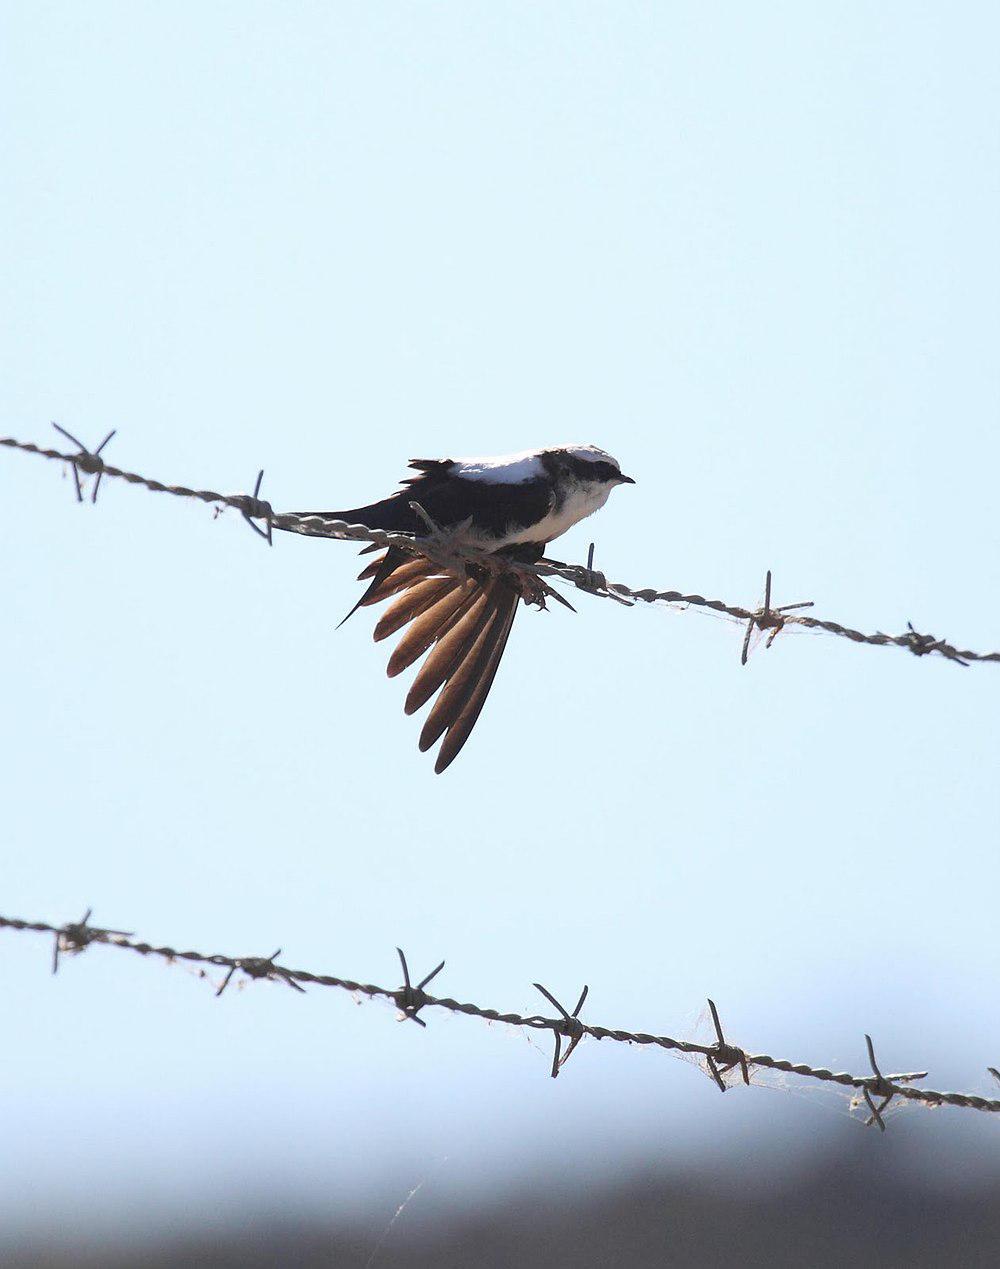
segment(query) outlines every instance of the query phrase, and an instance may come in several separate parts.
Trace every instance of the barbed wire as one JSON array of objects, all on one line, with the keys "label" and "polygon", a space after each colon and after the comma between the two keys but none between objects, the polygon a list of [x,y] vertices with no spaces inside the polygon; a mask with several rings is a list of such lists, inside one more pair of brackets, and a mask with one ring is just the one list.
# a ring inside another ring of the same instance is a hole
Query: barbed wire
[{"label": "barbed wire", "polygon": [[[1000,651],[982,652],[960,648],[946,640],[919,632],[909,622],[905,634],[865,633],[831,620],[820,619],[797,610],[814,606],[811,601],[771,606],[772,572],[766,574],[764,604],[754,609],[675,590],[636,588],[608,581],[604,573],[593,568],[594,549],[591,545],[587,566],[547,560],[531,564],[504,564],[510,571],[541,584],[544,592],[561,600],[561,596],[544,582],[546,578],[558,578],[593,596],[625,604],[656,603],[707,609],[747,624],[740,660],[746,664],[753,631],[767,632],[766,648],[772,645],[778,633],[789,626],[822,631],[860,644],[901,647],[920,657],[937,654],[961,666],[987,662],[1000,663]],[[93,452],[56,424],[59,431],[79,447],[77,453],[67,453],[10,437],[0,437],[0,446],[72,466],[77,499],[83,501],[80,473],[96,477],[90,501],[95,502],[100,481],[105,476],[158,492],[238,510],[255,531],[271,543],[273,527],[313,536],[398,547],[427,557],[444,569],[462,575],[470,562],[497,567],[495,560],[474,550],[460,548],[444,534],[433,533],[425,537],[374,529],[318,516],[275,512],[269,502],[259,499],[263,473],[259,473],[253,494],[230,494],[161,482],[109,464],[100,453],[115,433],[111,432]]]},{"label": "barbed wire", "polygon": [[[865,1036],[872,1075],[855,1075],[749,1052],[727,1041],[715,1003],[707,1001],[716,1038],[711,1044],[642,1032],[632,1032],[584,1022],[579,1016],[589,993],[585,985],[571,1012],[541,983],[533,984],[559,1016],[506,1012],[427,993],[426,987],[445,967],[444,960],[414,986],[405,955],[398,948],[404,983],[394,989],[280,965],[280,948],[270,955],[237,957],[181,950],[140,941],[130,932],[90,925],[91,910],[78,921],[59,925],[0,915],[0,928],[53,935],[53,973],[58,971],[61,956],[80,953],[95,943],[173,962],[183,961],[227,970],[215,993],[221,997],[235,975],[280,982],[301,993],[307,985],[338,988],[354,994],[393,1001],[403,1019],[426,1025],[419,1012],[435,1008],[553,1035],[551,1075],[555,1079],[584,1037],[654,1047],[701,1059],[700,1066],[724,1093],[738,1081],[750,1086],[757,1071],[782,1072],[855,1090],[856,1100],[870,1111],[866,1123],[885,1131],[884,1113],[894,1099],[934,1107],[945,1105],[991,1113],[1000,1112],[1000,1099],[918,1087],[928,1072],[907,1072],[883,1075],[876,1060],[872,1038]],[[238,510],[254,531],[271,543],[273,527],[318,537],[398,547],[425,556],[444,569],[463,575],[469,563],[497,565],[479,551],[462,548],[428,521],[429,535],[425,537],[367,528],[314,515],[275,512],[269,502],[259,499],[264,472],[258,474],[253,494],[233,494],[169,484],[111,465],[100,453],[116,433],[110,432],[93,452],[55,423],[57,430],[79,448],[74,454],[2,436],[0,446],[70,465],[77,501],[84,502],[81,474],[95,477],[90,499],[94,504],[103,476],[158,492]],[[788,624],[821,630],[865,645],[903,647],[919,657],[935,653],[964,666],[976,662],[1000,662],[1000,653],[963,650],[945,640],[918,632],[910,623],[904,635],[866,634],[839,623],[802,614],[812,602],[771,606],[772,575],[767,571],[763,606],[753,609],[674,590],[638,589],[609,581],[594,565],[594,548],[591,544],[586,566],[547,560],[532,564],[501,565],[542,585],[544,593],[562,599],[543,579],[560,579],[589,594],[628,605],[642,602],[699,607],[748,623],[740,657],[745,665],[754,629],[767,633],[766,648]],[[1000,1071],[991,1066],[986,1069],[1000,1084]]]},{"label": "barbed wire", "polygon": [[[219,998],[238,973],[249,979],[280,982],[302,994],[306,985],[336,988],[352,994],[392,1001],[399,1011],[399,1021],[411,1020],[425,1027],[422,1010],[438,1009],[552,1035],[554,1046],[550,1075],[555,1079],[582,1040],[586,1038],[671,1050],[703,1059],[703,1068],[723,1093],[740,1082],[750,1087],[758,1070],[781,1072],[853,1089],[870,1113],[865,1123],[885,1131],[885,1112],[894,1098],[931,1107],[949,1106],[1000,1114],[1000,1100],[967,1093],[939,1091],[914,1085],[928,1076],[925,1070],[884,1075],[877,1062],[871,1035],[864,1035],[872,1074],[858,1075],[754,1053],[727,1041],[715,1002],[707,1000],[716,1040],[709,1044],[662,1035],[611,1028],[583,1021],[580,1014],[590,991],[585,985],[571,1012],[540,982],[532,985],[554,1008],[557,1016],[508,1012],[430,994],[425,989],[446,967],[443,960],[414,986],[405,953],[397,948],[404,981],[400,987],[390,988],[337,976],[287,967],[278,963],[279,949],[271,955],[235,957],[156,945],[136,939],[133,933],[90,925],[90,908],[79,921],[59,924],[0,915],[0,928],[53,936],[53,973],[58,971],[61,957],[81,953],[96,943],[172,963],[185,962],[227,970],[215,993]],[[989,1066],[986,1071],[1000,1083],[1000,1072]]]}]

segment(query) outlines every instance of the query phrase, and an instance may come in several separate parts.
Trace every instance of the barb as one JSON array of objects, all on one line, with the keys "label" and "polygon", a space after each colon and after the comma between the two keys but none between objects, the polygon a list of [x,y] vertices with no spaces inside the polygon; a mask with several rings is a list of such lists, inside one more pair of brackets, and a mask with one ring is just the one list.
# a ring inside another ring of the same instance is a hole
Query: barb
[{"label": "barb", "polygon": [[[909,624],[905,634],[865,633],[834,621],[821,619],[791,610],[809,606],[803,603],[771,608],[767,591],[764,607],[755,610],[675,590],[635,589],[624,584],[608,582],[603,574],[592,569],[592,553],[587,566],[548,561],[514,566],[513,571],[537,579],[558,578],[591,595],[625,604],[653,603],[701,607],[749,624],[743,652],[744,665],[749,648],[749,636],[754,628],[771,631],[766,646],[770,646],[779,631],[791,625],[825,632],[863,645],[905,648],[918,657],[936,654],[961,665],[989,662],[1000,663],[1000,651],[980,652],[960,649],[946,640],[919,633]],[[97,473],[157,492],[233,508],[250,520],[263,520],[269,526],[294,531],[304,535],[370,543],[381,546],[395,545],[426,557],[448,571],[464,574],[467,563],[485,559],[481,554],[447,545],[433,539],[383,531],[312,516],[273,512],[269,503],[257,501],[260,477],[254,495],[232,494],[168,484],[110,465],[98,456],[113,432],[92,455],[80,445],[81,452],[68,454],[9,437],[0,437],[0,446],[71,465],[78,483],[78,472]]]},{"label": "barb", "polygon": [[[573,1012],[569,1014],[559,1001],[542,984],[535,982],[534,986],[560,1013],[562,1020],[562,1026],[553,1028],[554,1046],[554,1053],[551,1071],[551,1078],[555,1079],[587,1031],[579,1018],[579,1013],[588,995],[589,987],[585,984]],[[561,1055],[561,1042],[564,1035],[570,1042],[565,1054]]]},{"label": "barb", "polygon": [[412,986],[407,961],[402,948],[396,948],[404,975],[404,985],[393,995],[400,1010],[400,1022],[409,1019],[426,1028],[426,1021],[417,1016],[420,1009],[432,999],[425,994],[424,989],[443,969],[446,962],[443,960],[414,987]]},{"label": "barb", "polygon": [[728,1044],[724,1035],[717,1008],[713,1000],[707,999],[717,1038],[716,1052],[705,1055],[710,1073],[723,1093],[727,1091],[727,1086],[722,1077],[738,1065],[744,1082],[747,1086],[751,1083],[747,1057],[742,1049]]},{"label": "barb", "polygon": [[771,647],[777,635],[784,627],[787,619],[783,614],[798,609],[814,607],[812,600],[782,606],[771,609],[772,572],[767,570],[765,582],[765,597],[763,607],[752,614],[748,622],[741,655],[741,665],[747,665],[750,640],[755,627],[762,631],[771,630],[765,645],[765,650]]},{"label": "barb", "polygon": [[[714,1001],[709,1001],[717,1041],[709,1044],[648,1033],[622,1030],[584,1022],[578,1016],[588,995],[586,986],[571,1014],[541,983],[533,984],[557,1011],[559,1016],[524,1015],[428,994],[424,988],[444,967],[443,961],[414,987],[403,952],[397,948],[404,974],[404,987],[395,989],[276,964],[275,958],[243,958],[154,945],[126,933],[88,926],[90,910],[81,922],[61,925],[0,915],[0,929],[53,935],[65,950],[81,952],[93,943],[171,962],[182,961],[228,970],[218,996],[238,969],[254,979],[281,981],[300,990],[307,985],[337,988],[353,994],[392,1001],[403,1014],[422,1024],[415,1012],[433,1007],[512,1026],[552,1033],[556,1050],[550,1073],[554,1079],[583,1037],[641,1046],[649,1046],[703,1057],[709,1073],[725,1092],[724,1075],[738,1065],[746,1085],[752,1084],[754,1067],[777,1071],[855,1089],[872,1113],[868,1122],[885,1129],[882,1114],[893,1097],[934,1107],[946,1105],[990,1113],[1000,1113],[1000,1100],[969,1093],[940,1091],[913,1085],[913,1081],[925,1079],[927,1072],[910,1072],[883,1076],[876,1062],[871,1038],[866,1036],[872,1075],[856,1075],[776,1058],[765,1053],[752,1053],[726,1041]],[[565,1055],[560,1048],[563,1037],[571,1041]],[[989,1071],[1000,1082],[1000,1073],[990,1066]]]},{"label": "barb", "polygon": [[92,943],[106,941],[111,935],[126,939],[132,937],[132,933],[92,926],[88,925],[93,909],[88,907],[80,921],[67,923],[63,926],[53,930],[55,936],[54,941],[52,969],[53,976],[58,972],[61,955],[74,955],[85,950]]},{"label": "barb", "polygon": [[81,470],[88,474],[97,473],[91,496],[91,503],[95,505],[104,469],[104,463],[100,456],[101,452],[116,434],[116,429],[112,429],[94,451],[90,451],[84,444],[54,421],[52,425],[55,430],[78,447],[78,454],[74,456],[72,467],[76,496],[79,503],[84,502],[80,476]]},{"label": "barb", "polygon": [[[251,497],[256,506],[252,515],[247,509],[242,512],[243,518],[254,533],[266,540],[268,546],[273,546],[272,529],[272,520],[273,512],[269,503],[258,499],[264,475],[264,470],[260,469],[257,476],[253,493]],[[264,519],[267,529],[262,529],[253,522],[255,518]]]},{"label": "barb", "polygon": [[275,964],[275,958],[281,954],[280,946],[270,957],[246,957],[236,958],[215,994],[217,998],[223,994],[237,971],[241,971],[252,979],[265,979],[282,982],[299,993],[305,993],[305,989],[279,966]]},{"label": "barb", "polygon": [[[887,1077],[883,1076],[875,1059],[873,1042],[870,1035],[865,1034],[866,1048],[874,1077],[861,1086],[862,1098],[853,1100],[856,1106],[862,1099],[871,1113],[865,1122],[866,1126],[877,1126],[882,1133],[887,1129],[882,1115],[893,1099],[902,1090],[897,1086],[907,1084],[915,1080],[926,1078],[928,1073],[924,1071],[893,1074]],[[880,1104],[876,1107],[874,1097],[882,1098]]]},{"label": "barb", "polygon": [[[863,1089],[864,1099],[871,1113],[871,1117],[865,1122],[869,1126],[874,1123],[878,1125],[879,1130],[884,1133],[886,1127],[881,1114],[889,1105],[894,1095],[894,1090],[890,1082],[885,1080],[877,1064],[874,1053],[873,1042],[870,1035],[866,1034],[865,1039],[870,1063],[877,1084],[871,1089],[866,1085]],[[871,1095],[873,1091],[882,1098],[880,1105],[876,1106]]]}]

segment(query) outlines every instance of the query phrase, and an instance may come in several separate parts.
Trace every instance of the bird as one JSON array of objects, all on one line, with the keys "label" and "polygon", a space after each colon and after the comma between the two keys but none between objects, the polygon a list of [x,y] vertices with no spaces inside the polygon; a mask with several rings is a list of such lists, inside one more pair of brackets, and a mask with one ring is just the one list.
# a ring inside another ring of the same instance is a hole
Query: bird
[{"label": "bird", "polygon": [[[429,531],[461,549],[472,548],[482,559],[466,564],[465,576],[455,576],[427,558],[393,545],[366,566],[357,578],[370,584],[344,620],[359,609],[395,598],[374,626],[377,643],[407,628],[388,661],[387,674],[393,678],[427,654],[406,696],[404,711],[412,715],[437,694],[418,741],[422,753],[441,740],[434,769],[439,774],[453,762],[471,734],[491,689],[520,602],[544,605],[545,595],[555,593],[533,576],[509,567],[541,560],[547,544],[602,507],[616,486],[636,483],[607,452],[591,444],[567,444],[493,457],[410,460],[408,466],[415,474],[403,480],[399,490],[376,502],[343,510],[295,513],[426,538]],[[382,549],[371,544],[361,554]]]}]

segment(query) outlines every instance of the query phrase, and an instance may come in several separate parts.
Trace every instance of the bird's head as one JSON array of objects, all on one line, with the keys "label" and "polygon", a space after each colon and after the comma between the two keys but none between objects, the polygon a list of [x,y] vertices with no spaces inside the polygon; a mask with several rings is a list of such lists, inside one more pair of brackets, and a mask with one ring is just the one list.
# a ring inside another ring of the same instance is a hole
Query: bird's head
[{"label": "bird's head", "polygon": [[605,498],[616,485],[636,483],[631,477],[623,474],[617,460],[605,451],[591,444],[575,444],[555,447],[544,452],[543,461],[561,485],[578,488],[596,493],[603,492]]}]

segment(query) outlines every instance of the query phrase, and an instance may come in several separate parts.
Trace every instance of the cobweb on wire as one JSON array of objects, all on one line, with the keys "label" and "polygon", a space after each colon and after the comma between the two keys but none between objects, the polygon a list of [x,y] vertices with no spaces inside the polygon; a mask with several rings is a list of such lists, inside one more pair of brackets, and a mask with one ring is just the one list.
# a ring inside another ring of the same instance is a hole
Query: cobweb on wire
[{"label": "cobweb on wire", "polygon": [[[841,1085],[829,1080],[821,1081],[768,1067],[756,1065],[748,1060],[747,1071],[750,1086],[774,1092],[792,1095],[821,1111],[852,1119],[862,1126],[871,1127],[876,1123],[862,1089]],[[706,1056],[697,1052],[685,1052],[676,1050],[673,1056],[701,1071],[705,1078],[716,1084],[721,1081],[726,1091],[747,1087],[740,1064],[724,1069],[716,1063],[713,1071]],[[700,1012],[688,1016],[678,1034],[687,1040],[708,1047],[716,1042],[717,1034],[710,1006],[706,1005]],[[894,1097],[884,1105],[876,1098],[880,1116],[884,1120],[895,1118],[905,1111],[919,1106],[929,1109],[940,1109],[936,1105]],[[900,1076],[888,1076],[898,1080]]]}]

